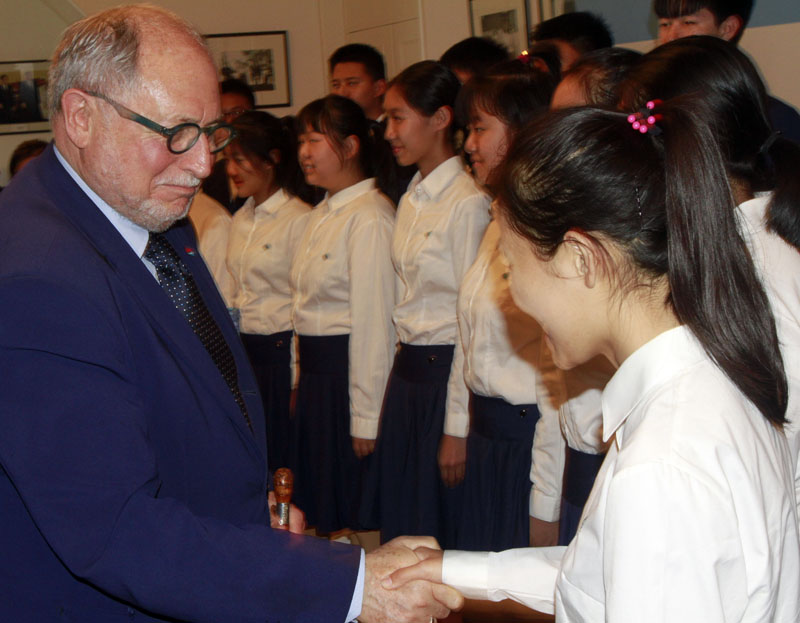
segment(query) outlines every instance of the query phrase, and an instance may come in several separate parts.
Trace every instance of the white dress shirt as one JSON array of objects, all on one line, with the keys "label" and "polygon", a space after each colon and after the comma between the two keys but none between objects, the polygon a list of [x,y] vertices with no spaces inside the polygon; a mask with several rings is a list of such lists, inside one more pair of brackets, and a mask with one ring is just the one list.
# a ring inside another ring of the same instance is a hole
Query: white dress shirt
[{"label": "white dress shirt", "polygon": [[510,597],[543,612],[556,612],[557,621],[650,623],[683,621],[724,622],[795,622],[800,620],[800,557],[791,455],[784,434],[769,423],[712,362],[688,329],[679,326],[658,336],[627,357],[603,392],[603,424],[606,438],[616,435],[588,500],[576,536],[569,547],[528,548],[496,553],[446,552],[442,578],[469,597],[498,600]]},{"label": "white dress shirt", "polygon": [[391,201],[376,188],[374,178],[369,178],[324,199],[310,215],[291,268],[290,283],[294,292],[292,315],[294,328],[298,335],[320,336],[349,334],[349,388],[351,415],[351,436],[375,440],[385,390],[395,350],[395,337],[391,316],[394,300],[394,274],[391,262],[390,250],[394,213]]},{"label": "white dress shirt", "polygon": [[738,209],[743,234],[770,301],[776,324],[789,390],[786,418],[790,421],[784,426],[795,466],[795,492],[800,516],[800,402],[800,252],[777,235],[766,229],[766,212],[772,194],[766,193],[740,205]]},{"label": "white dress shirt", "polygon": [[219,291],[225,301],[227,306],[231,307],[231,297],[233,290],[233,281],[226,264],[226,255],[231,224],[231,216],[227,209],[211,197],[202,192],[198,192],[193,199],[188,213],[188,217],[194,228],[198,243],[198,249],[213,277]]},{"label": "white dress shirt", "polygon": [[[541,374],[542,329],[537,322],[518,308],[512,300],[509,288],[509,268],[507,260],[498,247],[500,232],[497,222],[492,220],[487,228],[474,263],[467,272],[461,285],[458,298],[458,318],[461,341],[465,354],[464,374],[467,387],[478,395],[503,399],[513,405],[537,403],[537,388]],[[558,411],[547,403],[539,406],[540,417],[535,429],[531,469],[533,486],[531,509],[533,515],[547,522],[558,519],[563,471],[563,440],[560,429]],[[555,369],[552,359],[547,359],[549,366]]]},{"label": "white dress shirt", "polygon": [[227,264],[235,286],[231,306],[239,310],[239,326],[243,333],[265,335],[291,330],[292,293],[289,284],[289,274],[292,260],[312,207],[280,189],[256,207],[251,196],[234,215],[227,250]]},{"label": "white dress shirt", "polygon": [[455,344],[455,350],[448,387],[444,433],[458,437],[466,437],[469,425],[468,406],[468,393],[464,380],[464,352],[461,346],[457,320],[457,301],[459,286],[474,260],[489,219],[489,199],[464,169],[460,157],[456,156],[445,161],[424,178],[417,172],[400,202],[392,245],[392,258],[396,274],[396,303],[393,315],[398,337],[404,343],[418,345]]}]

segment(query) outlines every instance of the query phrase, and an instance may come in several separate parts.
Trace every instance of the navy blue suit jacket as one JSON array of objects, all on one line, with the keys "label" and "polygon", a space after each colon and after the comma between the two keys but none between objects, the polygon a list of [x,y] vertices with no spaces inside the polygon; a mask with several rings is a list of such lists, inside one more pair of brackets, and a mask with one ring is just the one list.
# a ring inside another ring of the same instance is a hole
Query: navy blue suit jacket
[{"label": "navy blue suit jacket", "polygon": [[191,270],[237,361],[240,386],[256,429],[252,434],[222,377],[198,339],[136,254],[61,166],[51,146],[0,194],[0,589],[0,620],[19,622],[159,620],[238,622],[344,621],[353,594],[360,554],[359,549],[272,530],[268,526],[263,410],[250,367],[227,312],[199,255],[189,225],[179,223],[166,234]]}]

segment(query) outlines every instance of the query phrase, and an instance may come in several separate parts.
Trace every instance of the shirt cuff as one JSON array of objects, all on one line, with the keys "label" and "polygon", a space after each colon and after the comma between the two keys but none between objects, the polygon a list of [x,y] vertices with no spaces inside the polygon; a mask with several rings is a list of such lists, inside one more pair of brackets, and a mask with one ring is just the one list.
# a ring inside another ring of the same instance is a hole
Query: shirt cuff
[{"label": "shirt cuff", "polygon": [[363,549],[361,550],[359,569],[354,591],[347,617],[344,621],[349,622],[355,621],[361,612],[363,604],[365,576],[365,553]]},{"label": "shirt cuff", "polygon": [[532,487],[529,502],[529,515],[543,521],[552,522],[559,520],[560,516],[561,501],[561,497],[553,497],[537,489],[534,484]]},{"label": "shirt cuff", "polygon": [[379,419],[375,418],[369,418],[356,415],[351,413],[350,426],[350,432],[352,437],[367,439],[376,439],[377,437],[379,425]]},{"label": "shirt cuff", "polygon": [[488,586],[489,552],[470,552],[454,550],[446,550],[443,555],[442,574],[442,582],[455,588],[466,598],[484,600],[488,600]]}]

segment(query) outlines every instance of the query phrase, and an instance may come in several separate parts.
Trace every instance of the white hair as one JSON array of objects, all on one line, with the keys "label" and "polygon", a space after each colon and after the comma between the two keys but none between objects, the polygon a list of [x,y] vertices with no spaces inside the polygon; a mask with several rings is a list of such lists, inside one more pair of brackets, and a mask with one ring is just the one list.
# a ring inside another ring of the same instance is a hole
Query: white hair
[{"label": "white hair", "polygon": [[125,92],[139,83],[138,63],[143,35],[161,32],[182,35],[207,50],[206,42],[202,36],[191,24],[172,12],[149,4],[138,4],[113,8],[96,14],[74,23],[67,28],[53,56],[48,78],[48,97],[51,120],[61,109],[61,99],[66,89],[75,88],[104,94]]}]

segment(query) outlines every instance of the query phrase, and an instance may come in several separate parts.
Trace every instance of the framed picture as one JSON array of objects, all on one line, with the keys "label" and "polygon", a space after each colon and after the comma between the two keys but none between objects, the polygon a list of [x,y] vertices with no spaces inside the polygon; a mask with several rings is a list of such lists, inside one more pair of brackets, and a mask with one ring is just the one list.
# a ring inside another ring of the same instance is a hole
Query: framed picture
[{"label": "framed picture", "polygon": [[47,75],[50,62],[46,60],[18,61],[0,62],[0,134],[14,134],[50,131],[47,95]]},{"label": "framed picture", "polygon": [[471,28],[473,36],[489,37],[507,48],[512,56],[516,57],[527,48],[528,35],[527,30],[527,5],[526,0],[469,0],[471,20]]},{"label": "framed picture", "polygon": [[256,108],[282,107],[291,105],[291,94],[288,64],[287,31],[255,32],[205,35],[218,68],[220,79],[235,78],[242,80],[248,84],[255,94]]}]

